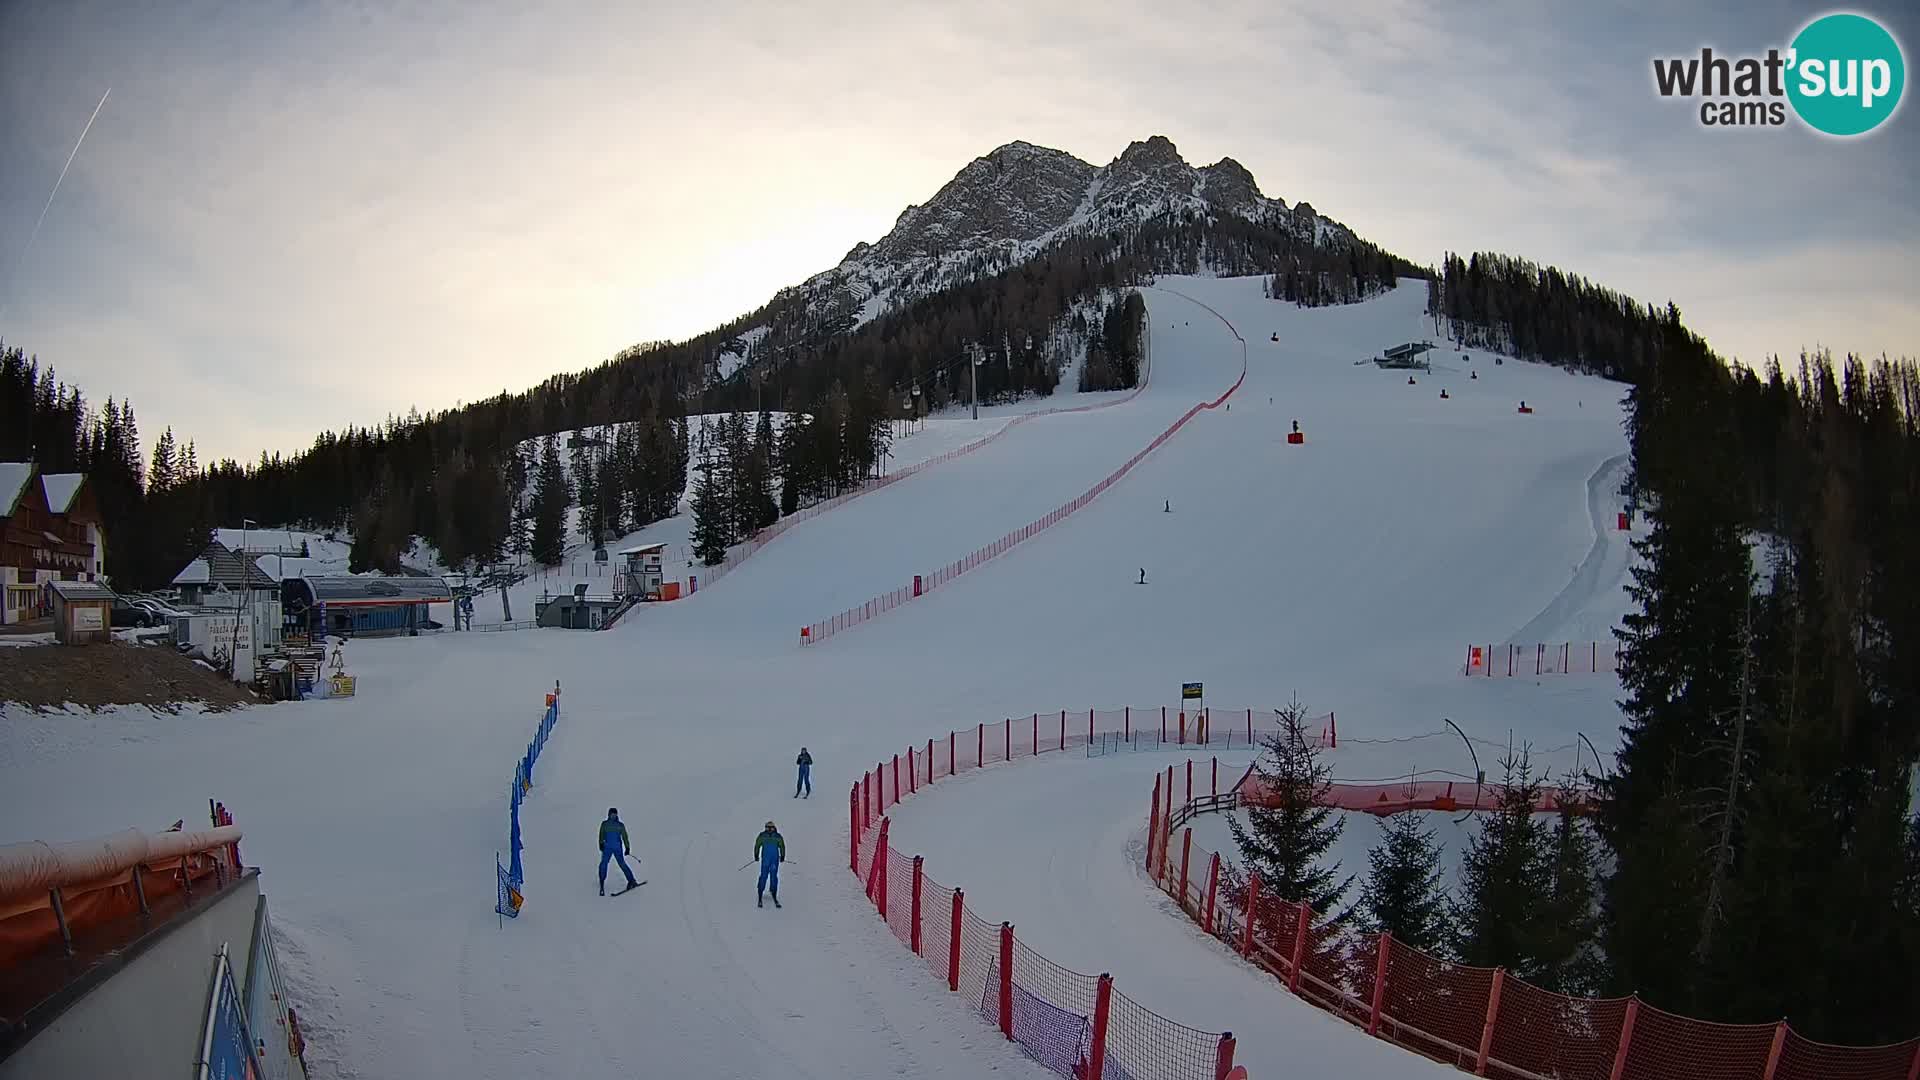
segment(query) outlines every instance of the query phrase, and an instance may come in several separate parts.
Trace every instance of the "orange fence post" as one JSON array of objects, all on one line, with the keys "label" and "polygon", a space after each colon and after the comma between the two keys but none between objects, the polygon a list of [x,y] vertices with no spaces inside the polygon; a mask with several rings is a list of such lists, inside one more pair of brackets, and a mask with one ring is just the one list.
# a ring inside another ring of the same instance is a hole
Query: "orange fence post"
[{"label": "orange fence post", "polygon": [[1178,715],[1178,741],[1179,745],[1185,745],[1187,741],[1186,735],[1187,715],[1183,708]]},{"label": "orange fence post", "polygon": [[1246,908],[1246,919],[1243,929],[1242,954],[1252,958],[1253,940],[1256,921],[1260,887],[1260,879],[1257,873],[1252,873],[1249,878]]},{"label": "orange fence post", "polygon": [[867,878],[865,886],[865,894],[869,900],[878,906],[880,902],[880,892],[883,880],[881,870],[885,862],[885,854],[888,835],[889,818],[881,817],[881,832],[876,843],[876,849],[874,857],[867,869]]},{"label": "orange fence post", "polygon": [[1215,1080],[1229,1080],[1235,1070],[1234,1061],[1236,1042],[1231,1031],[1222,1033],[1217,1049],[1215,1071]]},{"label": "orange fence post", "polygon": [[890,848],[888,834],[889,819],[883,819],[882,831],[877,848],[874,867],[877,873],[877,909],[884,923],[888,917],[888,885],[890,874]]},{"label": "orange fence post", "polygon": [[923,868],[923,857],[917,854],[913,859],[912,868],[910,945],[914,955],[922,955],[921,924]]},{"label": "orange fence post", "polygon": [[957,992],[963,944],[962,931],[964,915],[963,889],[955,888],[952,894],[950,924],[948,982],[950,991]]},{"label": "orange fence post", "polygon": [[1192,830],[1190,826],[1183,830],[1183,849],[1180,874],[1179,892],[1177,898],[1178,903],[1184,913],[1186,906],[1189,877],[1189,870],[1192,841]]},{"label": "orange fence post", "polygon": [[1157,774],[1150,813],[1146,863],[1146,869],[1150,877],[1153,877],[1154,861],[1154,850],[1159,831],[1161,788],[1159,775]]},{"label": "orange fence post", "polygon": [[1002,1033],[1009,1040],[1013,1040],[1012,1009],[1012,970],[1014,937],[1012,924],[1003,921],[1000,930],[999,1008],[999,1022]]},{"label": "orange fence post", "polygon": [[1787,1022],[1783,1019],[1776,1024],[1770,1048],[1762,1076],[1762,1080],[1774,1080],[1784,1045],[1787,1032]]},{"label": "orange fence post", "polygon": [[860,785],[855,783],[850,794],[850,870],[857,875],[859,870],[858,861],[860,830]]},{"label": "orange fence post", "polygon": [[1632,1035],[1639,1009],[1639,1000],[1636,994],[1629,998],[1613,1064],[1609,1075],[1611,1080],[1622,1080],[1630,1049]]},{"label": "orange fence post", "polygon": [[1485,1076],[1492,1041],[1497,1020],[1505,972],[1505,968],[1496,968],[1493,977],[1482,1034],[1478,1049],[1474,1071],[1475,1076]]},{"label": "orange fence post", "polygon": [[1203,927],[1210,936],[1214,933],[1214,919],[1220,860],[1217,852],[1212,854],[1209,865],[1208,880],[1204,905],[1204,916]]},{"label": "orange fence post", "polygon": [[1313,913],[1309,904],[1305,899],[1297,902],[1296,921],[1296,937],[1293,948],[1291,970],[1289,974],[1289,990],[1298,995],[1301,982],[1305,948],[1309,933]]},{"label": "orange fence post", "polygon": [[1090,1037],[1090,1046],[1086,1060],[1087,1066],[1086,1076],[1096,1078],[1104,1077],[1105,1045],[1109,1021],[1112,981],[1110,974],[1103,973],[1097,978],[1096,999]]},{"label": "orange fence post", "polygon": [[1390,932],[1382,931],[1379,935],[1375,979],[1372,997],[1368,1033],[1371,1036],[1377,1035],[1381,1013],[1392,941]]}]

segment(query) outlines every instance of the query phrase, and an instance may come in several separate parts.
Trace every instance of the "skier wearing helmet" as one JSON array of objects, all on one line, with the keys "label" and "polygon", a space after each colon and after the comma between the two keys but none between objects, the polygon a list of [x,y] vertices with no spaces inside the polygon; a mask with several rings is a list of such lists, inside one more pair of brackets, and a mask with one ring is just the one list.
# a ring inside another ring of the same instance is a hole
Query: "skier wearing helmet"
[{"label": "skier wearing helmet", "polygon": [[766,894],[770,893],[776,908],[781,906],[778,895],[778,871],[785,855],[783,838],[777,830],[774,821],[768,820],[762,833],[757,836],[754,847],[754,855],[760,864],[757,905],[763,907]]}]

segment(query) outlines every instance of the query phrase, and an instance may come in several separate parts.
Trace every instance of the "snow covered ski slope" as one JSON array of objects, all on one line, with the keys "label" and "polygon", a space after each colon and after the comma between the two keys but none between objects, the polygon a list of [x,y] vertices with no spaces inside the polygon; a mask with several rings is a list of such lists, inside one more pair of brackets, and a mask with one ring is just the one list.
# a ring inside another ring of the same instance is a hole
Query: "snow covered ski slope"
[{"label": "snow covered ski slope", "polygon": [[[1315,712],[1338,709],[1342,740],[1432,732],[1446,716],[1480,738],[1612,744],[1614,682],[1607,676],[1466,680],[1459,673],[1465,643],[1589,636],[1619,613],[1624,538],[1594,525],[1613,500],[1602,471],[1624,451],[1618,385],[1529,365],[1444,354],[1416,381],[1354,361],[1421,334],[1418,283],[1364,305],[1307,311],[1264,299],[1258,280],[1167,279],[1145,293],[1153,321],[1152,385],[1122,406],[1027,421],[988,446],[796,526],[713,587],[598,633],[460,634],[348,645],[358,696],[215,715],[8,716],[0,737],[0,840],[76,838],[179,818],[208,795],[234,809],[286,939],[283,953],[320,1077],[683,1076],[876,1078],[1044,1075],[898,947],[845,872],[846,783],[910,741],[1037,709],[1175,700],[1181,681],[1202,680],[1210,701],[1277,704],[1296,690]],[[1087,904],[1087,927],[1145,941],[1186,934],[1127,873],[1125,845],[1142,824],[1144,772],[1121,759],[1015,769],[928,796],[913,814],[972,816],[988,801],[1008,806],[980,825],[1007,858],[962,880],[1061,962],[1101,964],[1094,940],[1043,936],[1048,911]],[[951,561],[1073,498],[1144,446],[1195,403],[1217,397],[1241,376],[1240,342],[1204,302],[1247,339],[1246,381],[1221,409],[1203,413],[1082,512],[933,593],[811,649],[799,647],[797,628]],[[1271,1013],[1250,996],[1242,1059],[1301,1063],[1285,1075],[1428,1076],[1435,1071],[1274,994]],[[564,683],[562,713],[523,811],[527,903],[518,920],[496,927],[491,858],[506,842],[505,784],[554,680]],[[1227,1019],[1183,1006],[1180,988],[1227,963],[1195,935],[1192,957],[1167,946],[1136,962],[1117,944],[1105,962],[1130,995],[1177,1020],[1217,1030]],[[612,805],[628,823],[647,888],[615,905],[596,895],[594,827]],[[754,908],[752,874],[739,868],[769,817],[788,839],[781,910]],[[1460,764],[1433,739],[1381,746],[1364,760],[1383,773]],[[1090,777],[1071,822],[1014,791],[1073,771]],[[792,800],[792,760],[802,744],[813,752],[816,798]],[[916,841],[937,864],[946,835],[916,820]],[[1297,418],[1306,444],[1284,442]]]}]

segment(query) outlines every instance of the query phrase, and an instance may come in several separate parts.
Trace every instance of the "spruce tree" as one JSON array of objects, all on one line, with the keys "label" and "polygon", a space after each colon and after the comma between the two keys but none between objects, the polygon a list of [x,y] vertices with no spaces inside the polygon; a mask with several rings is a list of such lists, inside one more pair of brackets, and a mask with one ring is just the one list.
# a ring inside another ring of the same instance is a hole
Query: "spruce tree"
[{"label": "spruce tree", "polygon": [[721,484],[715,477],[714,468],[703,466],[696,471],[692,501],[693,523],[690,538],[695,556],[704,566],[716,565],[724,560],[729,542],[726,501],[721,493]]},{"label": "spruce tree", "polygon": [[566,520],[571,503],[571,495],[560,463],[557,436],[549,435],[544,441],[536,478],[532,509],[531,554],[534,560],[544,565],[558,565],[565,557]]},{"label": "spruce tree", "polygon": [[607,531],[599,491],[600,472],[598,456],[591,443],[595,436],[591,431],[583,430],[575,434],[578,443],[571,451],[571,476],[581,510],[579,517],[579,533],[590,548],[599,547]]},{"label": "spruce tree", "polygon": [[1433,830],[1422,811],[1403,811],[1380,820],[1381,839],[1369,852],[1369,873],[1362,886],[1358,906],[1366,930],[1390,932],[1395,940],[1435,954],[1448,942],[1447,901],[1440,855]]},{"label": "spruce tree", "polygon": [[1597,994],[1602,984],[1603,964],[1597,945],[1599,922],[1594,840],[1587,825],[1566,803],[1561,809],[1548,844],[1549,889],[1546,913],[1542,923],[1535,981],[1542,988],[1574,996]]},{"label": "spruce tree", "polygon": [[1545,830],[1533,817],[1541,786],[1533,776],[1525,749],[1503,758],[1503,786],[1496,810],[1484,818],[1480,833],[1470,843],[1464,856],[1458,897],[1451,910],[1458,960],[1472,966],[1502,967],[1531,982],[1544,969],[1541,957],[1545,924],[1552,916],[1550,901],[1550,868]]},{"label": "spruce tree", "polygon": [[1278,712],[1279,729],[1262,739],[1262,750],[1252,769],[1264,796],[1263,805],[1242,804],[1241,815],[1228,818],[1231,831],[1241,854],[1243,867],[1260,875],[1262,895],[1287,903],[1306,901],[1317,914],[1328,914],[1352,885],[1353,877],[1339,877],[1339,862],[1323,865],[1324,858],[1340,836],[1343,823],[1336,810],[1325,804],[1331,789],[1331,767],[1321,762],[1316,736],[1306,731],[1306,709],[1296,698]]}]

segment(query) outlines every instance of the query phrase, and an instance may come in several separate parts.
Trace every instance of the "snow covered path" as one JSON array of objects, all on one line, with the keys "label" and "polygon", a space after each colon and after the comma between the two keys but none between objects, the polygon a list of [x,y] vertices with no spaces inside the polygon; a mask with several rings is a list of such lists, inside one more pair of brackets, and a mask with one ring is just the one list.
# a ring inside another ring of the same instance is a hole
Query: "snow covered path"
[{"label": "snow covered path", "polygon": [[[348,645],[360,696],[213,716],[7,716],[0,726],[0,840],[77,837],[174,821],[210,795],[234,808],[273,908],[320,1077],[713,1076],[1042,1076],[897,945],[844,872],[847,787],[865,766],[935,734],[1037,709],[1173,702],[1181,680],[1205,680],[1209,702],[1264,705],[1297,690],[1314,710],[1338,709],[1343,739],[1431,732],[1445,715],[1480,737],[1566,744],[1577,730],[1610,747],[1616,687],[1609,678],[1465,680],[1458,673],[1466,642],[1497,640],[1555,606],[1596,623],[1622,607],[1610,533],[1594,574],[1571,573],[1596,548],[1589,480],[1623,449],[1617,385],[1529,365],[1444,357],[1417,381],[1352,362],[1420,332],[1418,286],[1354,307],[1305,310],[1265,300],[1257,279],[1163,281],[1219,310],[1249,341],[1249,372],[1230,408],[1204,413],[1082,513],[923,599],[810,650],[797,646],[798,627],[943,564],[1074,497],[1240,374],[1239,344],[1221,323],[1168,291],[1146,291],[1155,336],[1152,386],[1125,406],[1028,421],[991,445],[797,526],[713,588],[600,633],[451,634]],[[1048,764],[988,773],[1007,872],[973,873],[930,832],[919,840],[931,865],[1061,963],[1075,963],[1073,939],[1048,940],[1046,913],[1133,888],[1123,847],[1145,809],[1140,765]],[[1115,936],[1165,941],[1146,970],[1114,970],[1127,993],[1189,1025],[1228,1023],[1179,1002],[1181,980],[1231,977],[1195,934],[1191,952],[1171,947],[1186,931],[1142,895],[1102,916]],[[496,928],[491,861],[507,840],[506,785],[554,679],[564,682],[563,713],[523,812],[528,905],[518,920]],[[1366,1076],[1385,1049],[1281,1000],[1239,1032],[1245,1056],[1311,1042],[1336,1075]],[[1018,810],[1021,783],[1075,772],[1113,780],[1111,815],[1095,832]],[[646,887],[616,900],[595,896],[593,829],[610,805],[630,824]],[[792,852],[779,911],[753,908],[750,841],[769,816],[779,822]],[[1458,752],[1427,739],[1365,759],[1384,771],[1457,765]],[[804,743],[816,757],[814,799],[792,800],[792,759]],[[978,809],[955,788],[901,812]],[[1034,869],[1059,858],[1067,886]],[[1297,417],[1307,445],[1283,443]]]},{"label": "snow covered path", "polygon": [[[1206,1030],[1236,1032],[1238,1061],[1256,1078],[1321,1077],[1348,1080],[1435,1080],[1458,1073],[1381,1041],[1367,1039],[1337,1018],[1302,1000],[1195,928],[1141,871],[1145,838],[1143,793],[1152,791],[1155,768],[1185,762],[1184,755],[1143,753],[1091,758],[1068,753],[974,771],[908,799],[892,810],[891,842],[902,852],[924,854],[928,876],[966,889],[968,904],[989,917],[1014,921],[1017,936],[1055,962],[1078,972],[1110,972],[1118,988],[1147,1008]],[[1006,843],[1023,833],[1045,838],[1031,843]],[[1248,759],[1235,756],[1237,777]]]}]

